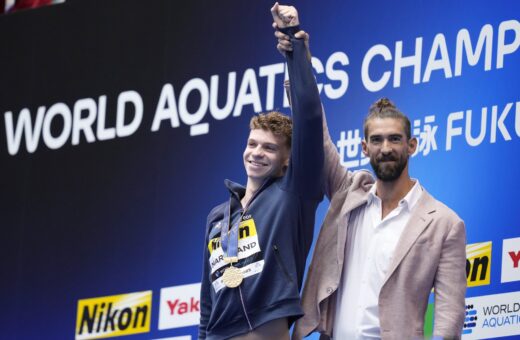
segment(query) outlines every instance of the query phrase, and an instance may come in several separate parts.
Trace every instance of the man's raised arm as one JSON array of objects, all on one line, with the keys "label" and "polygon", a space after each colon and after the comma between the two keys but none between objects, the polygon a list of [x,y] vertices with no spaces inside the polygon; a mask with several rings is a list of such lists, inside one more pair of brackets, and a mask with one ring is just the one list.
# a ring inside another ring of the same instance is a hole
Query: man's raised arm
[{"label": "man's raised arm", "polygon": [[[301,105],[302,101],[308,98],[317,98],[319,101],[319,96],[314,76],[312,73],[311,56],[309,49],[309,35],[297,26],[293,28],[292,35],[287,33],[285,29],[279,29],[287,22],[292,21],[293,24],[299,24],[299,19],[295,8],[290,6],[280,6],[276,3],[272,10],[274,22],[275,36],[278,40],[277,48],[281,54],[287,57],[289,70],[289,75],[291,82],[291,86],[287,85],[288,93],[294,113]],[[322,114],[322,107],[320,102],[319,110],[322,115],[322,133],[323,139],[321,143],[324,150],[323,181],[323,190],[329,199],[344,185],[349,182],[345,179],[348,175],[341,163],[337,149],[331,139],[324,114]],[[305,73],[309,79],[305,82],[299,82],[298,73]],[[301,53],[302,44],[306,51],[305,55],[306,59],[301,57]],[[284,10],[279,10],[281,17],[277,16],[276,8]],[[294,102],[300,104],[296,108]]]},{"label": "man's raised arm", "polygon": [[292,85],[290,92],[293,124],[292,147],[290,164],[285,177],[285,183],[289,189],[293,189],[301,196],[313,199],[321,199],[323,192],[321,182],[321,177],[323,165],[323,141],[321,104],[315,78],[307,56],[308,51],[299,28],[298,14],[295,8],[291,6],[281,6],[276,3],[271,10],[275,22],[279,30],[289,37],[292,45],[292,50],[285,53],[290,81]]}]

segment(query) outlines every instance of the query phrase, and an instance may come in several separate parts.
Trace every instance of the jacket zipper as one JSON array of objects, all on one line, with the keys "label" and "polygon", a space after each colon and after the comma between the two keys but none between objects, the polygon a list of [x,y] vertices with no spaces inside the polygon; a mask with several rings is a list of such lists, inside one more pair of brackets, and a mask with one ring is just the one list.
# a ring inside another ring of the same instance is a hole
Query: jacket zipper
[{"label": "jacket zipper", "polygon": [[239,292],[242,308],[248,324],[250,332],[251,331],[253,330],[253,329],[246,309],[245,304],[243,297],[241,286],[238,286]]},{"label": "jacket zipper", "polygon": [[[247,210],[254,199],[267,185],[267,184],[270,180],[271,179],[267,179],[261,186],[253,195],[243,208],[243,210],[240,217],[239,216],[239,221],[241,221],[243,216],[246,214]],[[249,319],[243,296],[241,286],[242,285],[238,286],[238,287],[241,303],[242,308],[247,322],[249,327],[249,330],[252,331],[253,329],[250,319]],[[237,199],[239,199],[238,196]]]}]

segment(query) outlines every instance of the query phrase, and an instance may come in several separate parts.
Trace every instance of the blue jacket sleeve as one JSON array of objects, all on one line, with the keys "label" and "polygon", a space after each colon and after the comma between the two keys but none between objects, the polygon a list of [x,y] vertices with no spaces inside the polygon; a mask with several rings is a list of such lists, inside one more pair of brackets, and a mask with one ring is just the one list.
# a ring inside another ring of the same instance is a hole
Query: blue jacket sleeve
[{"label": "blue jacket sleeve", "polygon": [[204,246],[203,257],[203,265],[201,285],[200,302],[200,319],[198,337],[199,340],[206,338],[206,332],[208,323],[212,308],[211,286],[210,279],[210,270],[208,261],[209,257],[208,245],[209,225],[206,229],[206,234]]},{"label": "blue jacket sleeve", "polygon": [[281,31],[290,36],[293,48],[292,52],[286,53],[288,72],[291,84],[290,91],[293,124],[291,158],[284,181],[286,188],[304,198],[321,200],[322,194],[321,176],[324,160],[321,102],[311,64],[307,57],[307,49],[302,39],[296,39],[293,34],[299,31],[299,26],[281,29]]}]

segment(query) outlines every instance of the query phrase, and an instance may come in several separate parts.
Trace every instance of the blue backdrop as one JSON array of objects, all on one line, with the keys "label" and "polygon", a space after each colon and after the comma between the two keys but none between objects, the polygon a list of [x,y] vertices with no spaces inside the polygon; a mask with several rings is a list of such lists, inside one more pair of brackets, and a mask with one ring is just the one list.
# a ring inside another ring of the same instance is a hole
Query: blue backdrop
[{"label": "blue backdrop", "polygon": [[[94,0],[76,1],[0,17],[0,66],[0,175],[0,254],[1,286],[0,337],[7,339],[48,339],[93,338],[97,330],[79,336],[77,325],[95,310],[78,308],[88,299],[152,291],[148,307],[149,327],[134,334],[110,333],[129,339],[153,339],[196,335],[197,287],[161,290],[200,282],[205,219],[210,209],[227,198],[224,178],[246,183],[241,156],[248,133],[248,122],[254,112],[276,109],[289,113],[283,93],[284,61],[275,48],[268,1],[203,3],[176,3],[172,1]],[[468,244],[484,249],[468,261],[471,275],[475,259],[489,258],[489,266],[481,268],[467,292],[468,299],[506,293],[511,303],[520,303],[520,273],[507,254],[520,251],[520,220],[517,201],[520,136],[520,5],[513,1],[490,2],[486,1],[359,1],[293,2],[299,9],[303,29],[310,32],[313,61],[331,134],[346,165],[354,170],[367,166],[358,146],[363,118],[370,104],[382,96],[391,98],[411,119],[422,147],[411,161],[410,173],[432,194],[456,211],[466,222]],[[497,336],[520,334],[520,324],[501,324],[490,330]],[[465,337],[483,337],[485,325],[478,323]],[[175,299],[189,302],[185,310],[168,308]],[[317,221],[322,221],[328,204],[324,201],[317,212]],[[514,312],[493,314],[495,318],[518,315]],[[479,309],[481,321],[490,316]]]}]

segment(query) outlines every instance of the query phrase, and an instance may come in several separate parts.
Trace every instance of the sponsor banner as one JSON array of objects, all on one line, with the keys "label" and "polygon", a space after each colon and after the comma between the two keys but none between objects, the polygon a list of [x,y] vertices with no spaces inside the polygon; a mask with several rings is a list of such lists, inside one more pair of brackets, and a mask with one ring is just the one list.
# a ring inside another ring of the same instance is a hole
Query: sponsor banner
[{"label": "sponsor banner", "polygon": [[518,281],[520,280],[520,237],[518,238],[503,239],[502,258],[501,283],[507,282]]},{"label": "sponsor banner", "polygon": [[192,337],[189,335],[185,336],[171,337],[166,338],[162,338],[152,339],[153,340],[192,340]]},{"label": "sponsor banner", "polygon": [[492,241],[479,243],[471,244],[466,245],[466,252],[467,256],[466,265],[467,287],[471,287],[485,285],[490,285],[491,259]]},{"label": "sponsor banner", "polygon": [[75,340],[95,339],[150,332],[151,307],[152,301],[152,291],[144,291],[133,293],[84,299],[78,301]]},{"label": "sponsor banner", "polygon": [[200,314],[200,297],[201,283],[196,283],[194,284],[190,284],[170,287],[161,289],[159,319],[159,330],[174,328],[197,325],[199,324]]},{"label": "sponsor banner", "polygon": [[520,334],[520,292],[513,292],[511,293],[499,294],[469,298],[466,299],[466,316],[462,336],[463,339],[484,339],[518,335]]}]

